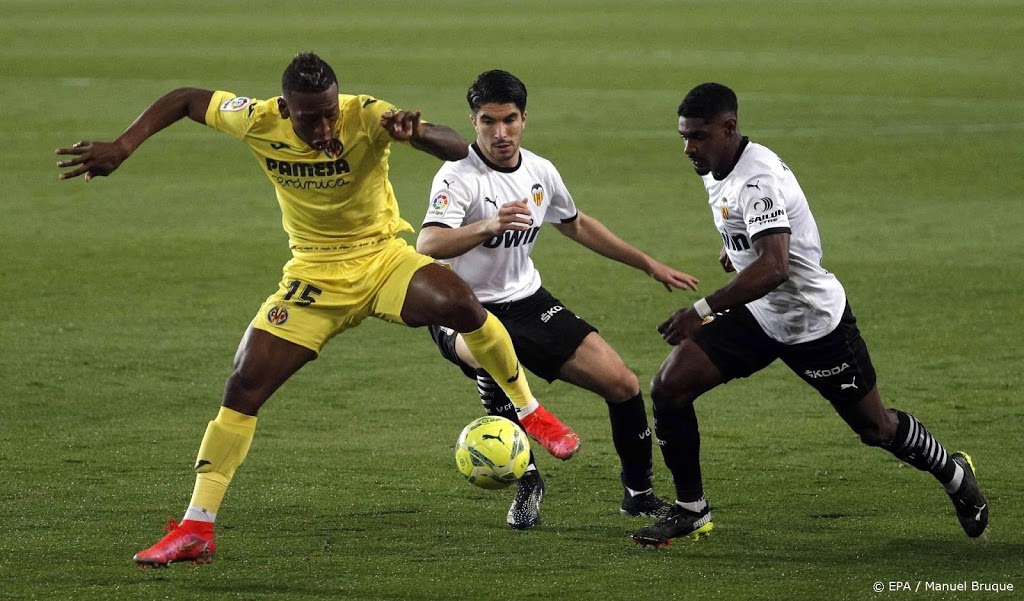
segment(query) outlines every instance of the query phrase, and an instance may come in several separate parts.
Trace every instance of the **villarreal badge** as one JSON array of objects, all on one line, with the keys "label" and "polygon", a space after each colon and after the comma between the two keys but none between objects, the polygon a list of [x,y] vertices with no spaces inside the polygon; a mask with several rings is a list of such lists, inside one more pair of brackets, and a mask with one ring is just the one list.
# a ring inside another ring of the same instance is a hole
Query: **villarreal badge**
[{"label": "villarreal badge", "polygon": [[287,321],[289,316],[287,308],[280,305],[276,305],[269,310],[266,316],[269,323],[277,326],[281,326]]}]

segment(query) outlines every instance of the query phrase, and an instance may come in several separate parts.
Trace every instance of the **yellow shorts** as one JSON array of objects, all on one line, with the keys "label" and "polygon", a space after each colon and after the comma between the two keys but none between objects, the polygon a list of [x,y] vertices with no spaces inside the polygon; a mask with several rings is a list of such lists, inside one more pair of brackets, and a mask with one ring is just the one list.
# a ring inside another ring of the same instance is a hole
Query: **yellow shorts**
[{"label": "yellow shorts", "polygon": [[382,245],[379,251],[350,260],[317,262],[294,258],[285,265],[278,291],[265,301],[252,322],[252,326],[319,353],[326,342],[338,334],[357,325],[368,316],[403,324],[400,316],[409,284],[416,271],[433,262],[431,258],[418,253],[403,239],[396,238]]}]

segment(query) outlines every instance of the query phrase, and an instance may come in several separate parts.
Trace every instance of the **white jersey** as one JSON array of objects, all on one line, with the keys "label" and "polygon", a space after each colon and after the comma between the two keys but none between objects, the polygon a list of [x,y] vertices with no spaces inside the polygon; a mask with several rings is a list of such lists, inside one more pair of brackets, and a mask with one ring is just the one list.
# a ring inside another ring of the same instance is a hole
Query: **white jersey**
[{"label": "white jersey", "polygon": [[833,331],[840,321],[846,304],[845,291],[836,277],[821,266],[822,252],[818,229],[803,192],[794,175],[778,156],[767,147],[744,140],[746,145],[735,167],[725,178],[718,182],[711,173],[703,176],[716,226],[721,235],[730,260],[739,273],[758,258],[752,244],[758,237],[774,233],[790,233],[789,279],[763,297],[746,305],[765,332],[774,339],[786,344],[796,344],[817,339]]},{"label": "white jersey", "polygon": [[532,223],[528,229],[505,231],[462,255],[446,260],[455,272],[466,281],[482,303],[498,303],[520,300],[534,294],[541,286],[540,275],[529,256],[543,222],[566,223],[577,218],[577,209],[558,172],[551,162],[527,150],[520,148],[520,162],[516,167],[505,168],[489,163],[473,143],[468,158],[443,164],[433,181],[430,204],[423,221],[423,226],[441,226],[455,228],[493,217],[501,206],[512,201],[528,199]]}]

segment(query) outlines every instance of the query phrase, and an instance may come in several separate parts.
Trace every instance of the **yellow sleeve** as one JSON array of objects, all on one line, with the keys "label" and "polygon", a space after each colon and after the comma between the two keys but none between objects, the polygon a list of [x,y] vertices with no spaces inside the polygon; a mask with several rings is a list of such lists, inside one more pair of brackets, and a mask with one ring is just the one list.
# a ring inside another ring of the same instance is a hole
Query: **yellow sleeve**
[{"label": "yellow sleeve", "polygon": [[238,96],[233,93],[224,91],[215,91],[206,112],[206,124],[213,129],[226,133],[240,139],[244,138],[254,121],[255,109],[261,101],[243,96]]},{"label": "yellow sleeve", "polygon": [[[388,134],[388,132],[380,126],[380,119],[385,113],[402,111],[402,109],[386,101],[369,96],[364,95],[358,97],[362,111],[361,115],[364,126],[377,145],[385,145],[396,141]],[[421,119],[421,123],[430,123],[425,119]],[[409,142],[401,142],[407,144]]]},{"label": "yellow sleeve", "polygon": [[380,126],[380,117],[389,112],[397,112],[402,110],[387,101],[364,95],[358,97],[359,105],[362,108],[360,114],[363,126],[377,146],[384,146],[394,141],[390,136],[385,129]]}]

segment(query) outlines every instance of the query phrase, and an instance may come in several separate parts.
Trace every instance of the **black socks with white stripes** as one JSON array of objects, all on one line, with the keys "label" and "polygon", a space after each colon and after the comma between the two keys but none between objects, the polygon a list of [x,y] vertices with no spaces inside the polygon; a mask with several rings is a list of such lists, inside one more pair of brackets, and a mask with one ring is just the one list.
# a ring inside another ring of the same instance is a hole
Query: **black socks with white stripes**
[{"label": "black socks with white stripes", "polygon": [[899,459],[920,470],[930,472],[950,492],[955,492],[959,487],[963,474],[962,469],[950,459],[945,449],[914,416],[898,410],[892,410],[898,420],[897,432],[892,441],[884,447]]}]

